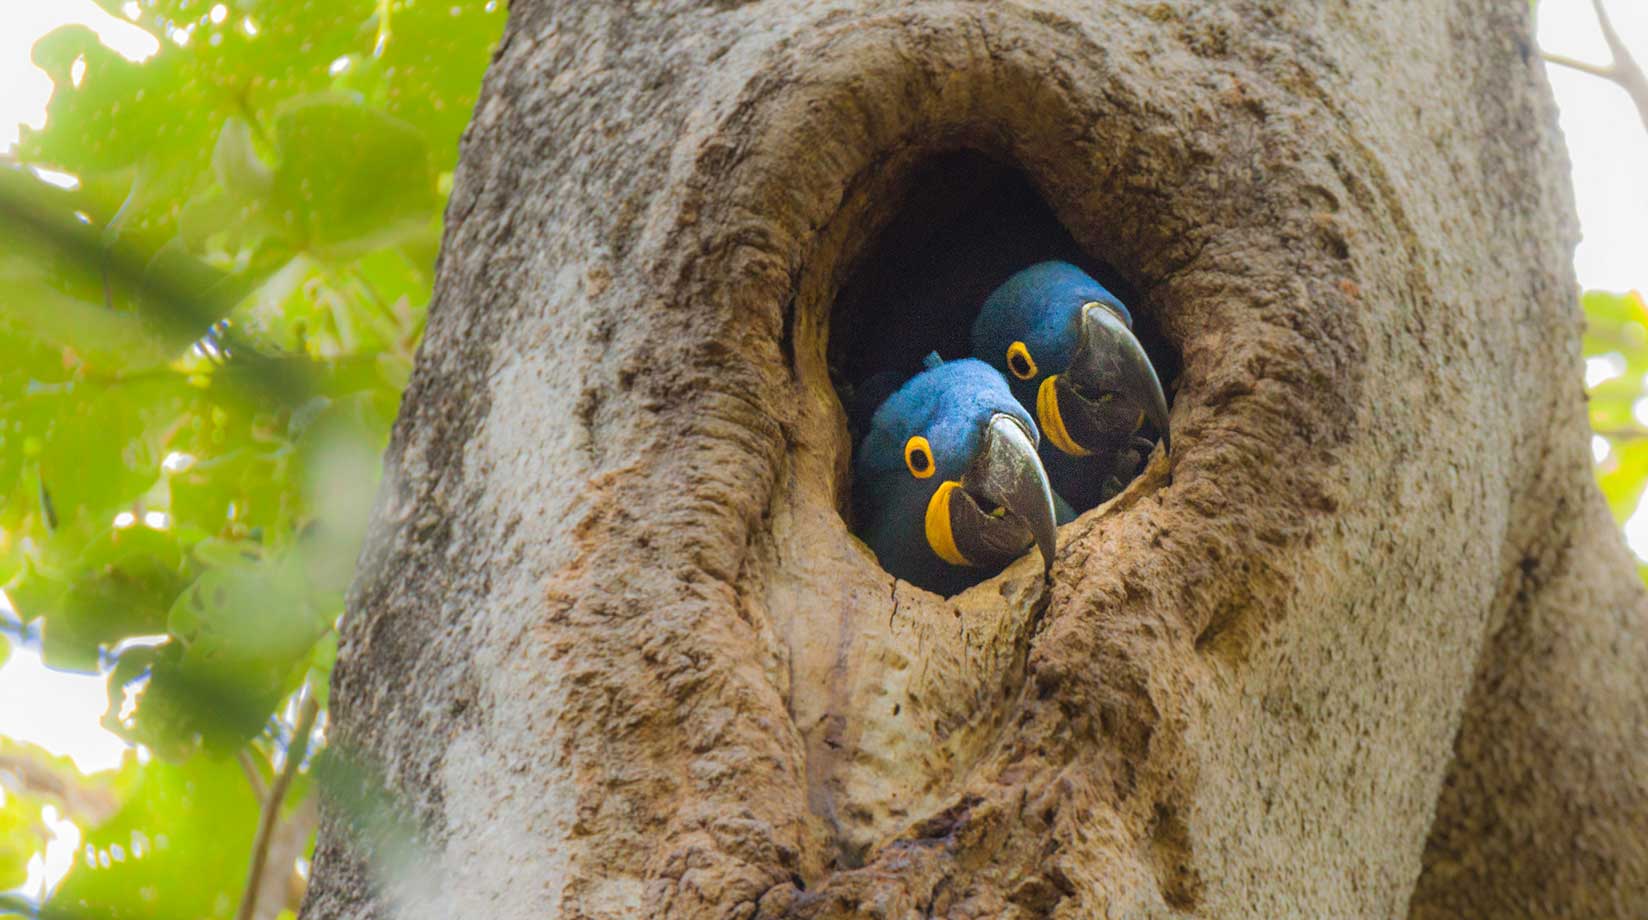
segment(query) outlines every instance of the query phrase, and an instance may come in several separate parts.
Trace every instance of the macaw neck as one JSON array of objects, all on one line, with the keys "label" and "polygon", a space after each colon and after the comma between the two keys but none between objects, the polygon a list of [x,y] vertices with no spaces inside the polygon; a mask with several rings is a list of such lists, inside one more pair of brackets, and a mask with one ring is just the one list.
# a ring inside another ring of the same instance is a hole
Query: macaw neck
[{"label": "macaw neck", "polygon": [[984,574],[979,569],[952,565],[939,558],[927,541],[925,526],[927,503],[941,481],[936,475],[928,480],[885,478],[865,484],[872,490],[865,505],[872,509],[860,527],[860,536],[875,554],[883,568],[925,589],[948,595],[963,589]]}]

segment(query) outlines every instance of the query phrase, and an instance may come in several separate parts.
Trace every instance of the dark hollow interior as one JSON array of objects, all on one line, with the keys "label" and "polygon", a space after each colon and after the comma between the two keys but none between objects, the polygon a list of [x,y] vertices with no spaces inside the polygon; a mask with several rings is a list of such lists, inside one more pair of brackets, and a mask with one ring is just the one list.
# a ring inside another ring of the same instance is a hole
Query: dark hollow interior
[{"label": "dark hollow interior", "polygon": [[970,354],[970,328],[986,296],[1016,271],[1042,260],[1063,259],[1082,268],[1122,299],[1134,316],[1135,332],[1154,363],[1170,402],[1179,368],[1179,356],[1168,344],[1137,290],[1110,264],[1083,251],[1025,175],[1013,167],[971,150],[937,155],[916,166],[903,188],[897,213],[868,248],[837,296],[831,316],[829,358],[833,381],[845,407],[852,412],[854,389],[877,373],[888,371],[907,377],[921,370],[923,357],[934,350],[947,361]]}]

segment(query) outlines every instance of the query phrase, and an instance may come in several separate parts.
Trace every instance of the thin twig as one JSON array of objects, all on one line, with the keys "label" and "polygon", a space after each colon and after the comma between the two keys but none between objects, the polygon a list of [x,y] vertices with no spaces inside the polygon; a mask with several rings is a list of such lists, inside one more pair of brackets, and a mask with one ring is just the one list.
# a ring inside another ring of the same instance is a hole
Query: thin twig
[{"label": "thin twig", "polygon": [[1609,64],[1599,65],[1556,54],[1546,53],[1542,55],[1546,61],[1608,80],[1625,90],[1637,109],[1644,126],[1648,130],[1648,78],[1617,32],[1606,10],[1603,0],[1592,0],[1592,5],[1611,57]]},{"label": "thin twig", "polygon": [[249,920],[254,914],[270,845],[279,817],[284,798],[306,754],[310,738],[319,710],[319,705],[314,696],[305,689],[295,729],[287,747],[285,763],[264,797],[262,810],[254,841],[251,863],[244,893],[235,920]]},{"label": "thin twig", "polygon": [[267,792],[266,786],[257,765],[254,761],[248,747],[243,746],[237,754],[237,759],[261,807],[266,798]]},{"label": "thin twig", "polygon": [[[298,869],[298,863],[318,825],[318,811],[315,794],[304,796],[282,823],[270,848],[269,870],[265,874],[254,920],[274,920],[284,911],[298,912],[308,883]],[[286,872],[284,876],[279,874],[283,866]]]},{"label": "thin twig", "polygon": [[1545,52],[1541,55],[1547,63],[1554,64],[1612,81],[1617,79],[1617,71],[1612,65],[1600,65],[1559,54],[1549,52]]}]

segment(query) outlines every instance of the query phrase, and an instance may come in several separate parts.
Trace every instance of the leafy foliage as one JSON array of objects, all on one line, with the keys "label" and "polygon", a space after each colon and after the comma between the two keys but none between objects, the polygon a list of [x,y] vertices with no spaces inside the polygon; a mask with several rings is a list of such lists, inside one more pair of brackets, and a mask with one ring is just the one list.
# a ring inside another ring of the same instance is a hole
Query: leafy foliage
[{"label": "leafy foliage", "polygon": [[[83,777],[68,758],[52,756],[33,744],[0,739],[0,774],[8,779],[0,796],[0,890],[18,887],[26,877],[28,863],[50,835],[43,819],[48,809],[57,815],[88,823],[101,823],[113,813],[118,776]],[[0,916],[4,915],[4,906],[0,904]]]},{"label": "leafy foliage", "polygon": [[1635,512],[1648,485],[1648,425],[1642,420],[1648,416],[1648,307],[1639,293],[1619,294],[1591,290],[1582,297],[1588,324],[1583,344],[1588,367],[1607,372],[1605,376],[1592,370],[1594,377],[1603,377],[1590,387],[1590,418],[1595,433],[1607,443],[1607,453],[1598,462],[1598,480],[1617,520],[1622,523]]},{"label": "leafy foliage", "polygon": [[143,765],[130,756],[114,777],[114,790],[122,804],[117,812],[86,832],[76,866],[48,902],[41,916],[50,920],[95,917],[142,920],[159,915],[179,918],[232,916],[239,901],[259,809],[258,800],[235,762],[198,757],[181,764],[158,761]]},{"label": "leafy foliage", "polygon": [[[231,917],[238,906],[261,802],[243,767],[275,760],[297,692],[324,702],[345,590],[362,537],[380,461],[428,305],[444,193],[504,10],[499,2],[437,3],[426,0],[98,0],[160,39],[159,53],[134,63],[105,48],[86,27],[64,27],[37,42],[33,58],[55,81],[45,129],[25,134],[13,160],[0,162],[0,354],[0,527],[0,582],[16,611],[23,640],[38,641],[48,665],[107,674],[111,702],[103,723],[154,756],[128,759],[109,787],[122,805],[112,817],[80,820],[86,843],[41,915]],[[39,850],[39,801],[14,793],[0,803],[0,891],[20,883],[19,867]],[[66,190],[41,181],[38,169],[73,177]]]}]

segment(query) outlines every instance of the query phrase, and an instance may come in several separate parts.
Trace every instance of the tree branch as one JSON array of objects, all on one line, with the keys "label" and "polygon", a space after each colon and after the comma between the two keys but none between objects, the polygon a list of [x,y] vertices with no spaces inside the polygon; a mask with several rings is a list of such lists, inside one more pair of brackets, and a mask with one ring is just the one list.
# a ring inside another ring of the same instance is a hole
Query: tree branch
[{"label": "tree branch", "polygon": [[1591,0],[1604,37],[1613,59],[1613,66],[1617,73],[1615,80],[1630,96],[1646,129],[1648,129],[1648,78],[1615,29],[1602,0]]},{"label": "tree branch", "polygon": [[1542,56],[1547,63],[1554,64],[1612,81],[1617,80],[1617,71],[1611,65],[1600,65],[1559,54],[1543,51]]},{"label": "tree branch", "polygon": [[1596,15],[1604,38],[1616,63],[1623,59],[1629,59],[1630,55],[1613,25],[1602,0],[1592,0],[1592,5]]},{"label": "tree branch", "polygon": [[319,713],[319,705],[313,696],[305,690],[296,726],[287,748],[285,763],[263,799],[261,815],[254,842],[250,867],[242,900],[236,915],[236,920],[250,920],[254,914],[266,861],[284,798],[307,751],[310,736]]},{"label": "tree branch", "polygon": [[1648,78],[1617,32],[1601,0],[1591,1],[1611,57],[1609,65],[1599,65],[1552,53],[1541,53],[1545,61],[1609,80],[1626,91],[1637,109],[1645,129],[1648,129]]},{"label": "tree branch", "polygon": [[84,820],[94,824],[108,819],[117,811],[119,803],[107,789],[85,781],[82,777],[54,765],[26,751],[0,754],[0,788],[23,795],[47,800],[57,805],[67,816]]}]

